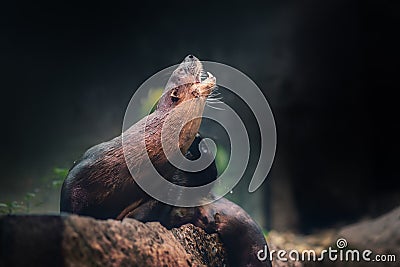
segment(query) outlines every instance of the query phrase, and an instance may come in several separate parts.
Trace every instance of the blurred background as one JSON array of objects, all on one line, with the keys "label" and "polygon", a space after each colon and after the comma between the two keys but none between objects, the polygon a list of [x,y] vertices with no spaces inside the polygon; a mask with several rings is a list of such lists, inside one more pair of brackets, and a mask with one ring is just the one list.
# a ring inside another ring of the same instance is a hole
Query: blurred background
[{"label": "blurred background", "polygon": [[[398,20],[399,9],[389,1],[311,1],[216,2],[185,2],[174,4],[170,2],[139,4],[96,3],[91,5],[53,2],[45,4],[29,3],[8,4],[0,10],[1,121],[0,202],[6,206],[14,205],[16,209],[24,209],[29,202],[29,212],[58,212],[59,184],[67,169],[90,147],[120,134],[124,112],[132,95],[138,86],[157,71],[179,62],[188,54],[195,54],[199,59],[225,63],[247,74],[262,90],[269,102],[276,120],[278,142],[276,157],[268,178],[256,193],[248,194],[247,189],[257,155],[257,137],[252,144],[252,160],[245,177],[228,197],[241,205],[266,229],[307,233],[331,227],[337,227],[366,218],[374,218],[400,205],[400,179],[397,171],[399,126],[397,97],[399,61]],[[257,135],[257,124],[248,127]],[[226,95],[225,100],[235,103],[233,98]],[[251,123],[251,115],[242,114]]]}]

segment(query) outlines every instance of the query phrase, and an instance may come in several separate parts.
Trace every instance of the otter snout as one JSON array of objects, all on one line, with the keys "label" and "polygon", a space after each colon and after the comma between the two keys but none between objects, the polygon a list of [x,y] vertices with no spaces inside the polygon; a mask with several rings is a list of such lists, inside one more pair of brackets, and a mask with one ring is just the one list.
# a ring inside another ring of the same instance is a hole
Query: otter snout
[{"label": "otter snout", "polygon": [[201,72],[203,71],[203,67],[202,64],[199,59],[194,56],[190,54],[191,55],[186,56],[184,60],[181,64],[182,69],[186,72],[185,73],[193,77],[196,82],[200,82],[201,80]]},{"label": "otter snout", "polygon": [[191,55],[186,56],[184,60],[184,62],[186,62],[199,61],[195,56],[190,54]]}]

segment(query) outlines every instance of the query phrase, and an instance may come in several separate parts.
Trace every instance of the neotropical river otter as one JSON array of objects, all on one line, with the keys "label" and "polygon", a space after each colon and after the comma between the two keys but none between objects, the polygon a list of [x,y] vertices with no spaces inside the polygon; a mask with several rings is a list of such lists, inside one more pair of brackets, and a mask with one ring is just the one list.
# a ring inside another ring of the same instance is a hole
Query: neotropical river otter
[{"label": "neotropical river otter", "polygon": [[[122,219],[126,217],[134,218],[143,222],[152,221],[158,221],[167,228],[178,227],[186,223],[191,223],[202,228],[209,233],[219,233],[227,251],[229,266],[270,266],[270,262],[260,262],[257,258],[257,251],[263,249],[266,244],[262,231],[246,212],[235,204],[223,198],[210,204],[192,208],[183,208],[171,206],[160,202],[147,195],[136,183],[128,169],[126,159],[137,167],[136,179],[152,179],[146,172],[146,168],[140,165],[147,153],[152,163],[161,174],[168,180],[174,183],[185,186],[196,186],[206,184],[217,178],[217,170],[214,162],[205,169],[198,172],[187,172],[179,170],[168,162],[161,144],[161,130],[164,122],[172,110],[179,106],[182,110],[174,120],[186,122],[185,116],[196,114],[198,118],[184,124],[179,136],[179,149],[189,160],[196,160],[202,152],[208,157],[213,157],[209,149],[200,152],[206,144],[200,144],[201,136],[197,134],[201,121],[201,117],[207,98],[216,84],[216,79],[208,73],[207,78],[202,81],[201,76],[203,69],[201,62],[195,56],[189,55],[172,74],[155,111],[132,126],[123,135],[128,141],[124,150],[129,154],[124,156],[121,136],[95,146],[89,149],[71,169],[63,185],[61,193],[60,211],[90,216],[100,219]],[[138,150],[138,144],[144,140],[146,147],[145,151]],[[194,100],[188,105],[189,100]]]},{"label": "neotropical river otter", "polygon": [[[215,78],[210,73],[205,80],[201,81],[202,65],[198,59],[191,55],[186,58],[172,75],[155,111],[132,126],[124,133],[126,155],[123,150],[121,136],[95,146],[89,149],[77,163],[71,169],[62,187],[61,196],[60,211],[68,212],[91,216],[97,218],[116,218],[127,206],[136,201],[142,201],[149,197],[135,183],[127,167],[126,158],[139,170],[134,178],[147,179],[146,166],[141,165],[147,153],[153,164],[165,178],[171,179],[176,169],[168,161],[164,153],[161,143],[161,131],[165,119],[186,122],[185,116],[196,114],[199,118],[195,119],[184,125],[180,134],[179,145],[181,152],[185,154],[195,138],[200,126],[202,114],[207,97],[215,86]],[[168,116],[170,111],[178,106],[183,111],[178,117]],[[146,150],[140,149],[140,143],[145,139]]]}]

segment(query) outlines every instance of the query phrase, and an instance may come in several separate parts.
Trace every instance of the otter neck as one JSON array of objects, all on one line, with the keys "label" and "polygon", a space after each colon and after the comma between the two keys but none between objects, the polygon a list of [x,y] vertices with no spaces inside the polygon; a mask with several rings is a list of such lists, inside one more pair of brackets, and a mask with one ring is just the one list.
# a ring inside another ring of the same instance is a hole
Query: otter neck
[{"label": "otter neck", "polygon": [[[161,108],[156,110],[148,120],[147,125],[153,125],[157,128],[147,131],[153,127],[146,127],[146,140],[156,138],[155,142],[158,148],[161,148],[161,151],[157,149],[157,152],[162,152],[162,140],[165,142],[175,142],[170,138],[180,130],[179,135],[179,143],[178,143],[181,153],[185,154],[192,143],[200,127],[202,114],[204,109],[205,102],[205,98],[195,98],[181,103],[177,107],[167,110]],[[177,143],[166,144],[168,146],[176,148]],[[164,135],[162,139],[161,135]]]}]

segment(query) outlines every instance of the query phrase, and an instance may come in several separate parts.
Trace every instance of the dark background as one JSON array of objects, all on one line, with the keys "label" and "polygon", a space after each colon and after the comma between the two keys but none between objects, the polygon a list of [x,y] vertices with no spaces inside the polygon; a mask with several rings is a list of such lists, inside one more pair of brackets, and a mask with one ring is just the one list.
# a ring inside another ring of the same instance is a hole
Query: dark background
[{"label": "dark background", "polygon": [[[68,168],[89,147],[120,134],[125,109],[136,88],[151,75],[167,66],[178,63],[190,52],[201,59],[226,63],[244,72],[258,84],[269,101],[275,117],[278,136],[277,154],[271,174],[263,186],[262,198],[256,198],[255,207],[266,218],[257,220],[266,227],[281,230],[289,229],[305,232],[352,222],[365,217],[374,217],[400,204],[397,139],[399,126],[397,100],[399,61],[398,20],[399,8],[389,1],[313,1],[216,2],[148,3],[117,4],[113,2],[88,4],[58,3],[19,3],[1,7],[0,13],[1,119],[0,202],[15,199],[37,186],[39,177],[48,175],[55,166]],[[48,199],[44,209],[48,211],[58,211],[57,192]],[[252,199],[250,195],[239,198]]]}]

